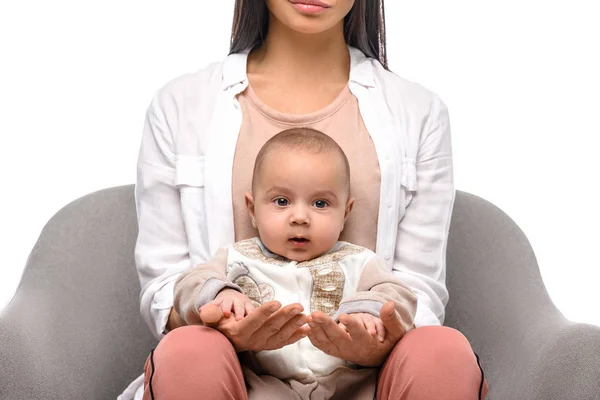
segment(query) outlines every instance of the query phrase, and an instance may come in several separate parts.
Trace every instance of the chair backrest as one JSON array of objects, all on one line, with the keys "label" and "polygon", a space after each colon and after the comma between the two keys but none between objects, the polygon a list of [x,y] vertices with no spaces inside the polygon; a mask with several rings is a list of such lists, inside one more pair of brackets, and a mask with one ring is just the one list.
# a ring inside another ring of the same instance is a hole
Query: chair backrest
[{"label": "chair backrest", "polygon": [[[137,228],[132,184],[103,190],[80,198],[59,211],[46,225],[29,257],[22,280],[14,298],[0,314],[0,399],[76,399],[113,399],[141,373],[146,356],[156,343],[140,316],[138,302],[139,284],[135,270],[133,252]],[[485,200],[463,192],[457,192],[448,247],[447,283],[450,295],[445,324],[463,331],[480,357],[488,375],[495,375],[495,365],[507,365],[511,353],[519,350],[517,344],[501,339],[517,318],[532,318],[543,308],[553,307],[543,286],[531,247],[522,231],[500,210]]]}]

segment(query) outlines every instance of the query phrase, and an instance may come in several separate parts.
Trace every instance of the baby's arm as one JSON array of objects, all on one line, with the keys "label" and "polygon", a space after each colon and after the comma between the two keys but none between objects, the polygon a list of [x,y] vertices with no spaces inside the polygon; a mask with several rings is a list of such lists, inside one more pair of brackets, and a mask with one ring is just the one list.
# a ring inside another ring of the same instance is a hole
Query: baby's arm
[{"label": "baby's arm", "polygon": [[338,310],[333,317],[336,321],[341,314],[349,314],[361,321],[367,330],[374,335],[376,331],[381,341],[385,332],[379,316],[382,305],[389,301],[394,303],[397,316],[406,331],[412,330],[416,312],[417,296],[386,268],[385,263],[378,257],[372,257],[365,265],[360,276],[355,295],[343,299]]},{"label": "baby's arm", "polygon": [[174,289],[174,308],[188,324],[202,324],[199,309],[209,303],[214,304],[220,307],[224,316],[228,317],[233,309],[237,317],[241,313],[240,320],[244,315],[244,311],[249,311],[247,303],[251,304],[250,300],[243,294],[241,288],[228,280],[227,275],[227,249],[220,249],[208,262],[194,266],[185,272],[177,279]]}]

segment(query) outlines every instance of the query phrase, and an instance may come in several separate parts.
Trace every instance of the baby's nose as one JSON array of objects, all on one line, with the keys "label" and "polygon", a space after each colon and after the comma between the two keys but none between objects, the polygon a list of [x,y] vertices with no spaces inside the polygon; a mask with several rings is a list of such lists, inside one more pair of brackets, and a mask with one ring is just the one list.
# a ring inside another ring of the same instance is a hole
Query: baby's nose
[{"label": "baby's nose", "polygon": [[292,208],[291,222],[294,224],[305,224],[309,223],[309,216],[308,212],[307,207],[306,207],[302,205],[297,205]]}]

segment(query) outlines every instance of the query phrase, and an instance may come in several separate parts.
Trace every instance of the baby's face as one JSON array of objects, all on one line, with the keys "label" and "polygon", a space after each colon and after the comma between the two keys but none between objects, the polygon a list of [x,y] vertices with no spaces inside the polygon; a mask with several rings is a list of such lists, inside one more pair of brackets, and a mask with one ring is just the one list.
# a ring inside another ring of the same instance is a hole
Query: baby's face
[{"label": "baby's face", "polygon": [[305,151],[291,153],[289,150],[275,150],[266,155],[262,162],[258,176],[255,180],[253,196],[247,195],[248,206],[254,225],[258,230],[262,241],[270,251],[298,262],[312,259],[330,250],[338,239],[352,205],[344,172],[344,163],[340,156],[332,152],[316,154]]}]

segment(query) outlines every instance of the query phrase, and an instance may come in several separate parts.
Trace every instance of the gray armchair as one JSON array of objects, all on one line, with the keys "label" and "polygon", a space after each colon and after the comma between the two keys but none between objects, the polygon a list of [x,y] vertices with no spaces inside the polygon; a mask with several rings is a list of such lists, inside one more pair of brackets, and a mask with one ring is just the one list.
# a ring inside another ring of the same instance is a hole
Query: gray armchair
[{"label": "gray armchair", "polygon": [[[46,225],[29,257],[21,282],[14,298],[0,314],[0,400],[69,399],[113,399],[141,372],[146,356],[156,343],[139,315],[138,304],[139,285],[134,267],[133,250],[137,229],[132,185],[106,189],[80,198],[59,211]],[[543,285],[533,252],[523,232],[499,209],[482,199],[463,192],[458,192],[450,231],[447,260],[447,281],[450,292],[446,323],[464,333],[480,357],[490,388],[488,399],[499,400],[600,399],[600,327],[567,321],[553,305]]]}]

